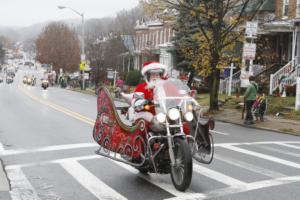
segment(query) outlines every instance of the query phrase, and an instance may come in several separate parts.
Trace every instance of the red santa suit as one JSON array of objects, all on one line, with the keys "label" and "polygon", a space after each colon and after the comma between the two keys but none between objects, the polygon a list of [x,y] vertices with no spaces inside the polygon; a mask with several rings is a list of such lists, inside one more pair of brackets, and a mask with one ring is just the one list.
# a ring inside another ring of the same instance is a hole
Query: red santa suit
[{"label": "red santa suit", "polygon": [[138,85],[137,86],[134,92],[140,92],[144,93],[144,98],[150,101],[154,100],[153,99],[153,88],[149,89],[147,87],[147,83],[145,82],[143,83],[142,83]]},{"label": "red santa suit", "polygon": [[[150,102],[152,102],[154,97],[153,90],[153,88],[149,89],[148,87],[147,89],[147,83],[145,82],[143,83],[142,83],[138,85],[137,86],[134,92],[142,92],[144,94],[144,98]],[[154,115],[155,115],[155,110],[153,106],[151,106],[150,112]]]}]

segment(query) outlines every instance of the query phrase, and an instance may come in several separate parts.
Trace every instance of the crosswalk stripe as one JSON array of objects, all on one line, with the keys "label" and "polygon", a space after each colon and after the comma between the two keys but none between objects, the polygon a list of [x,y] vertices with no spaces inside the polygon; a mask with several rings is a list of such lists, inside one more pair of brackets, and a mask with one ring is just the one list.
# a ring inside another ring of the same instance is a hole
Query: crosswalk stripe
[{"label": "crosswalk stripe", "polygon": [[139,171],[128,165],[120,162],[114,161],[117,164],[128,171],[134,174],[156,186],[162,189],[175,196],[180,196],[188,194],[192,194],[193,192],[189,190],[185,191],[186,192],[181,192],[175,189],[173,185],[169,183],[164,181],[157,176],[149,174],[145,175],[141,173],[139,173]]},{"label": "crosswalk stripe", "polygon": [[52,164],[58,164],[64,162],[71,161],[86,160],[97,159],[102,157],[98,155],[86,155],[88,156],[74,157],[66,158],[53,160],[47,161],[34,162],[21,164],[12,165],[8,165],[4,168],[7,169],[12,169],[26,167],[40,166]]},{"label": "crosswalk stripe", "polygon": [[298,153],[291,152],[286,150],[276,148],[265,146],[259,146],[259,148],[260,148],[271,151],[277,152],[282,154],[289,155],[295,157],[300,158],[300,154]]},{"label": "crosswalk stripe", "polygon": [[35,190],[29,181],[24,174],[21,168],[15,168],[13,169],[8,169],[6,170],[8,178],[10,179],[11,189],[10,193],[12,200],[40,200]]},{"label": "crosswalk stripe", "polygon": [[296,149],[300,149],[300,146],[293,145],[284,143],[277,143],[277,145],[286,146],[287,147]]},{"label": "crosswalk stripe", "polygon": [[232,186],[235,185],[241,185],[246,183],[228,176],[216,171],[209,169],[198,164],[194,164],[193,167],[194,172],[196,172],[207,177],[211,179],[213,179],[226,185]]},{"label": "crosswalk stripe", "polygon": [[214,146],[217,147],[230,146],[245,145],[251,145],[266,144],[280,144],[284,143],[282,144],[291,143],[300,144],[300,140],[299,142],[297,141],[266,141],[262,142],[248,142],[232,143],[215,143]]},{"label": "crosswalk stripe", "polygon": [[4,152],[5,151],[3,146],[1,142],[0,145],[0,154],[1,156]]},{"label": "crosswalk stripe", "polygon": [[231,135],[229,133],[225,133],[220,131],[212,130],[209,131],[212,133],[223,135],[227,135],[225,136]]},{"label": "crosswalk stripe", "polygon": [[78,143],[76,144],[70,144],[62,145],[48,146],[32,149],[20,149],[10,150],[6,150],[1,153],[1,144],[0,147],[0,155],[6,156],[13,155],[23,154],[32,153],[42,152],[53,151],[65,150],[74,149],[84,148],[100,146],[98,144],[94,143]]},{"label": "crosswalk stripe", "polygon": [[286,160],[271,156],[265,154],[259,153],[252,151],[251,151],[237,147],[232,146],[228,145],[225,145],[221,147],[224,148],[241,153],[242,153],[256,157],[260,158],[274,162],[284,165],[300,169],[300,164]]},{"label": "crosswalk stripe", "polygon": [[284,177],[275,179],[260,181],[244,184],[246,185],[238,185],[219,189],[210,191],[206,193],[197,193],[174,198],[164,199],[167,200],[194,200],[211,199],[219,197],[223,197],[227,195],[235,194],[239,193],[244,192],[260,189],[287,184],[298,182],[300,181],[300,176],[290,176],[288,177]]},{"label": "crosswalk stripe", "polygon": [[114,199],[115,200],[124,200],[128,199],[126,198],[100,180],[80,164],[76,161],[66,161],[59,164],[74,178],[84,187],[100,200]]},{"label": "crosswalk stripe", "polygon": [[274,178],[284,177],[285,175],[278,172],[272,171],[268,169],[263,168],[252,164],[235,159],[231,158],[221,155],[215,154],[214,157],[215,159],[220,160],[229,164],[232,165],[257,173]]}]

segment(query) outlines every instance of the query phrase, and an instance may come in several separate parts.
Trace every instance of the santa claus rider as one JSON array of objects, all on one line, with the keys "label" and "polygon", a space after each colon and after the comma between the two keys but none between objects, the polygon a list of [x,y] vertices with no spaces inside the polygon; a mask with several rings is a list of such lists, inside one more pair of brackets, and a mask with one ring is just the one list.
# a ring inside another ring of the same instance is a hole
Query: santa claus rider
[{"label": "santa claus rider", "polygon": [[167,79],[167,69],[168,67],[164,65],[157,62],[145,62],[142,69],[141,73],[143,77],[145,82],[138,85],[137,86],[133,94],[126,94],[122,93],[122,95],[125,99],[131,106],[131,107],[128,112],[129,114],[129,120],[134,121],[138,119],[143,119],[147,121],[148,122],[152,122],[154,117],[155,113],[154,107],[150,107],[149,111],[145,111],[144,109],[144,105],[148,102],[152,102],[153,100],[153,94],[154,88],[156,85],[157,81]]}]

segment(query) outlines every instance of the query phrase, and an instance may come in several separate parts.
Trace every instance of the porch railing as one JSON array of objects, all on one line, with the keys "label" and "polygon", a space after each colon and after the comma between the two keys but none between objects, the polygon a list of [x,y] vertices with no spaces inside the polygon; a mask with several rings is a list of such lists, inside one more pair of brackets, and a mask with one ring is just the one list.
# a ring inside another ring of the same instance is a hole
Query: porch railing
[{"label": "porch railing", "polygon": [[[222,79],[220,80],[219,93],[224,93],[228,94],[229,92],[229,85],[230,77],[226,77],[228,78]],[[241,81],[240,79],[241,71],[239,71],[234,74],[233,73],[231,88],[236,88],[240,86]],[[257,75],[266,69],[266,66],[260,65],[253,65],[252,69],[253,71],[253,76],[255,76]]]},{"label": "porch railing", "polygon": [[284,76],[291,76],[292,72],[293,72],[296,61],[296,59],[289,61],[284,67],[283,67],[280,69],[275,73],[270,75],[270,84],[269,93],[271,96],[273,92],[279,87],[280,83],[280,79]]},{"label": "porch railing", "polygon": [[[228,78],[222,79],[220,80],[219,91],[220,94],[224,93],[228,94],[229,89],[229,85],[230,77],[226,77]],[[232,83],[231,87],[234,88],[236,88],[240,83],[240,79],[241,71],[237,71],[239,72],[234,73],[232,77]]]},{"label": "porch railing", "polygon": [[300,65],[297,65],[295,68],[295,69],[284,82],[285,85],[291,86],[295,85],[297,81],[297,77],[300,77]]}]

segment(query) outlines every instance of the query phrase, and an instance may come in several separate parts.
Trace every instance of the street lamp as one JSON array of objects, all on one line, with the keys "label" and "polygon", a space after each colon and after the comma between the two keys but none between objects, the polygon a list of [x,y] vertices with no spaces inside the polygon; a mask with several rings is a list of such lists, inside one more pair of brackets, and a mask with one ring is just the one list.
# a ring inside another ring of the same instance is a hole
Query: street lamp
[{"label": "street lamp", "polygon": [[[81,13],[77,11],[72,8],[64,6],[57,6],[59,10],[60,9],[69,9],[80,16],[81,16],[82,20],[82,29],[81,46],[81,63],[85,62],[86,57],[85,54],[85,46],[84,37],[85,33],[84,26],[84,13]],[[84,73],[84,69],[82,69],[82,88],[85,89]]]}]

